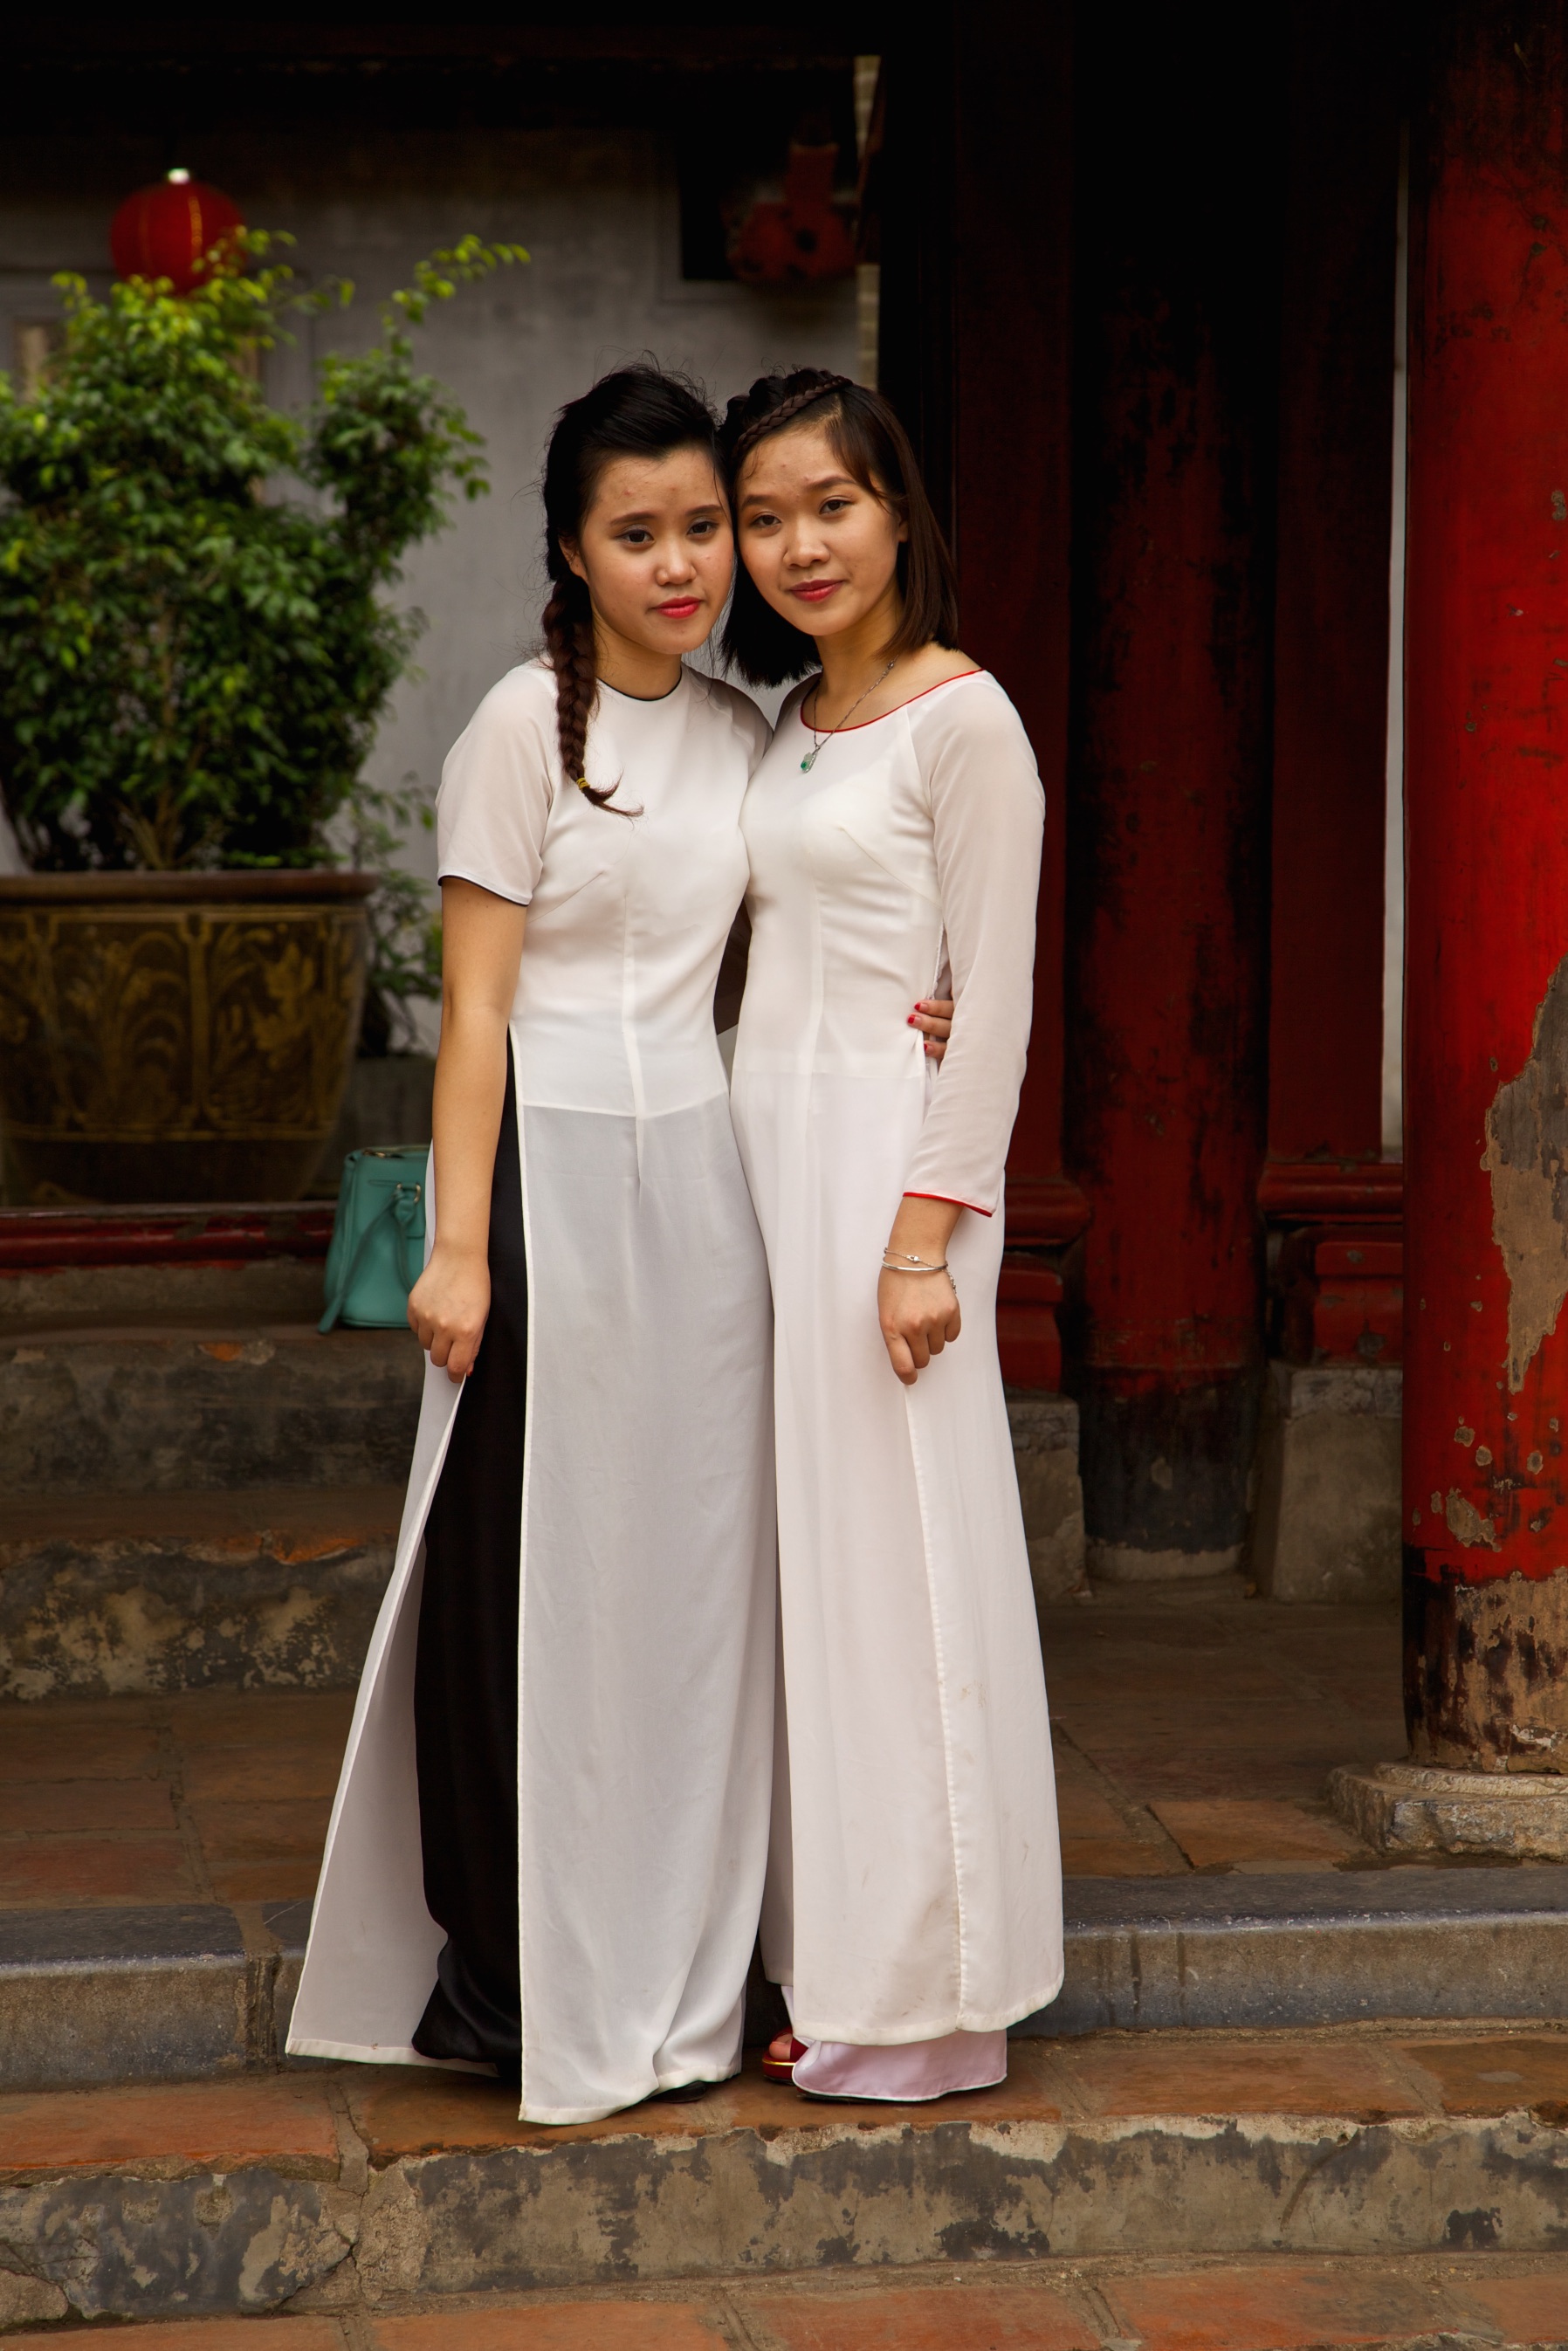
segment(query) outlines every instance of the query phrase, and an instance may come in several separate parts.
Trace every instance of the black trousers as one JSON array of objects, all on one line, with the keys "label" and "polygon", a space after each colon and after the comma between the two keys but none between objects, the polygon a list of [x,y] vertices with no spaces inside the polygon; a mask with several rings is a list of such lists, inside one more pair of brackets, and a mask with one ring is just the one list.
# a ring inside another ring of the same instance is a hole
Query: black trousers
[{"label": "black trousers", "polygon": [[430,1914],[447,1933],[434,1991],[413,2042],[425,2056],[494,2061],[503,2075],[517,2074],[521,2049],[517,1848],[519,1569],[528,1333],[528,1291],[515,1078],[509,1050],[507,1085],[492,1188],[488,1241],[491,1305],[476,1363],[464,1387],[425,1531],[425,1567],[418,1629],[414,1716],[424,1894]]}]

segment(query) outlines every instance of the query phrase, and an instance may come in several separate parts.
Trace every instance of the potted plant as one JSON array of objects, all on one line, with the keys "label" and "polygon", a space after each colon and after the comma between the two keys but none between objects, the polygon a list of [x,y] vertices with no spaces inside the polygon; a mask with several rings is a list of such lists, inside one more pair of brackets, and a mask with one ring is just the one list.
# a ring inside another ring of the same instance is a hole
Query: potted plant
[{"label": "potted plant", "polygon": [[[32,872],[0,883],[0,1116],[13,1165],[33,1201],[293,1197],[305,1188],[333,1126],[360,1033],[373,874],[334,868],[329,826],[352,797],[377,724],[421,624],[384,601],[406,549],[443,527],[451,496],[486,489],[478,437],[441,386],[414,370],[410,332],[430,304],[524,253],[471,239],[419,265],[413,284],[385,305],[381,340],[363,354],[325,361],[312,406],[298,416],[268,408],[248,357],[285,335],[288,312],[350,299],[341,283],[304,294],[262,235],[239,231],[187,293],[133,277],[100,301],[67,277],[64,343],[35,393],[20,398],[0,375],[0,795]],[[310,497],[281,496],[291,476]]]}]

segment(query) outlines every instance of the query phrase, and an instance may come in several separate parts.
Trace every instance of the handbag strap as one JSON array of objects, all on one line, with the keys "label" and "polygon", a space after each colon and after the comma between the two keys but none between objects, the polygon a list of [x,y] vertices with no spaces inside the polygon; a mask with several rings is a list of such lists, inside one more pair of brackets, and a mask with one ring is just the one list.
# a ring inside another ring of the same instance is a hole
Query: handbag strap
[{"label": "handbag strap", "polygon": [[[423,1230],[416,1235],[413,1229],[414,1220],[423,1205],[423,1185],[399,1182],[390,1203],[391,1211],[401,1228],[404,1288],[411,1291],[423,1269]],[[413,1270],[410,1272],[411,1257]]]},{"label": "handbag strap", "polygon": [[405,1290],[412,1289],[421,1269],[408,1273],[410,1246],[417,1244],[412,1228],[423,1197],[423,1186],[399,1183],[363,1228],[350,1259],[333,1293],[317,1327],[322,1335],[333,1329],[343,1311],[371,1237],[384,1217],[392,1217],[401,1229],[400,1243]]}]

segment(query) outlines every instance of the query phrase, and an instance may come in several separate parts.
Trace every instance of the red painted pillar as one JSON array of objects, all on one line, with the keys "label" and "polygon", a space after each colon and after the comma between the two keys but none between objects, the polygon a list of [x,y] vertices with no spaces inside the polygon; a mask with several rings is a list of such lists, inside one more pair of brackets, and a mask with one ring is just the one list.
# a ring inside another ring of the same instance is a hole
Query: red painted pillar
[{"label": "red painted pillar", "polygon": [[883,58],[886,137],[877,170],[883,291],[881,381],[909,426],[958,566],[961,643],[1004,684],[1029,730],[1047,796],[1030,1060],[1008,1160],[1007,1239],[997,1324],[1004,1379],[1021,1387],[1060,1387],[1059,1275],[1043,1252],[1072,1240],[1085,1221],[1082,1196],[1062,1173],[1063,950],[1068,697],[1071,301],[1071,11],[1029,0],[981,0],[910,18],[911,37]]},{"label": "red painted pillar", "polygon": [[1270,308],[1278,273],[1272,28],[1253,16],[1239,48],[1236,24],[1163,6],[1081,17],[1079,59],[1080,385],[1075,455],[1075,716],[1069,821],[1068,1153],[1092,1210],[1084,1242],[1082,1463],[1092,1570],[1113,1579],[1210,1573],[1235,1564],[1244,1539],[1260,1360],[1262,1249],[1256,1201],[1264,1140],[1267,988],[1270,556],[1267,454],[1275,344]]},{"label": "red painted pillar", "polygon": [[1359,0],[1297,0],[1291,16],[1282,265],[1274,690],[1269,1143],[1273,1192],[1282,1190],[1291,1163],[1352,1163],[1380,1157],[1385,839],[1396,252],[1400,104],[1396,18]]},{"label": "red painted pillar", "polygon": [[[940,231],[961,262],[953,271],[951,360],[952,540],[958,576],[963,646],[1003,682],[1028,730],[1046,789],[1047,810],[1029,1063],[1008,1163],[1009,1241],[1061,1239],[1082,1224],[1082,1203],[1061,1197],[1062,973],[1068,675],[1071,302],[1071,24],[1070,12],[1028,0],[990,0],[955,10],[953,206]],[[1020,431],[1020,390],[1027,407],[1027,428]]]},{"label": "red painted pillar", "polygon": [[1407,1243],[1405,1476],[1406,1705],[1416,1761],[1494,1771],[1568,1771],[1568,1332],[1561,1314],[1568,1287],[1568,13],[1561,0],[1469,0],[1427,11],[1425,99],[1413,131],[1406,674],[1408,880],[1406,1078]]}]

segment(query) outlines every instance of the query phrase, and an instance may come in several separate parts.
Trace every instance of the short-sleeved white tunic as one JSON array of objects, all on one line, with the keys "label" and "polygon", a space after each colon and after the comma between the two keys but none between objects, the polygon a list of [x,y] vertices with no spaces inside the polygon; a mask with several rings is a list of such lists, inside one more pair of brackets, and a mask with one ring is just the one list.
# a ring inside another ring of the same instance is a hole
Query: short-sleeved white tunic
[{"label": "short-sleeved white tunic", "polygon": [[[739,2061],[742,1997],[765,1872],[771,1765],[775,1552],[768,1280],[736,1145],[712,1013],[718,962],[747,879],[739,807],[768,730],[748,698],[688,670],[664,701],[643,703],[602,687],[589,738],[588,774],[628,815],[598,809],[560,776],[552,674],[537,661],[512,671],[486,697],[446,761],[438,807],[439,867],[530,909],[511,1025],[528,1266],[528,1330],[517,1673],[523,2116],[545,2123],[594,2119],[666,2086],[730,2073]],[[443,1937],[424,1904],[411,1706],[423,1527],[462,1391],[429,1365],[397,1563],[368,1657],[334,1812],[289,2047],[303,2053],[409,2063]]]},{"label": "short-sleeved white tunic", "polygon": [[[946,683],[876,721],[832,733],[805,773],[812,739],[791,699],[744,801],[752,942],[732,1079],[734,1120],[771,1266],[775,1313],[780,1624],[787,1724],[763,1941],[768,1972],[793,1988],[793,2023],[807,2041],[882,2047],[997,2032],[1056,1996],[1063,1969],[1060,1860],[1045,1686],[994,1327],[1003,1170],[1028,1042],[1043,798],[1025,731],[996,680],[978,671]],[[876,1314],[880,1260],[904,1191],[964,1204],[948,1251],[961,1297],[963,1333],[905,1390],[891,1372]],[[949,970],[956,1005],[951,1043],[936,1076],[907,1017]]]}]

